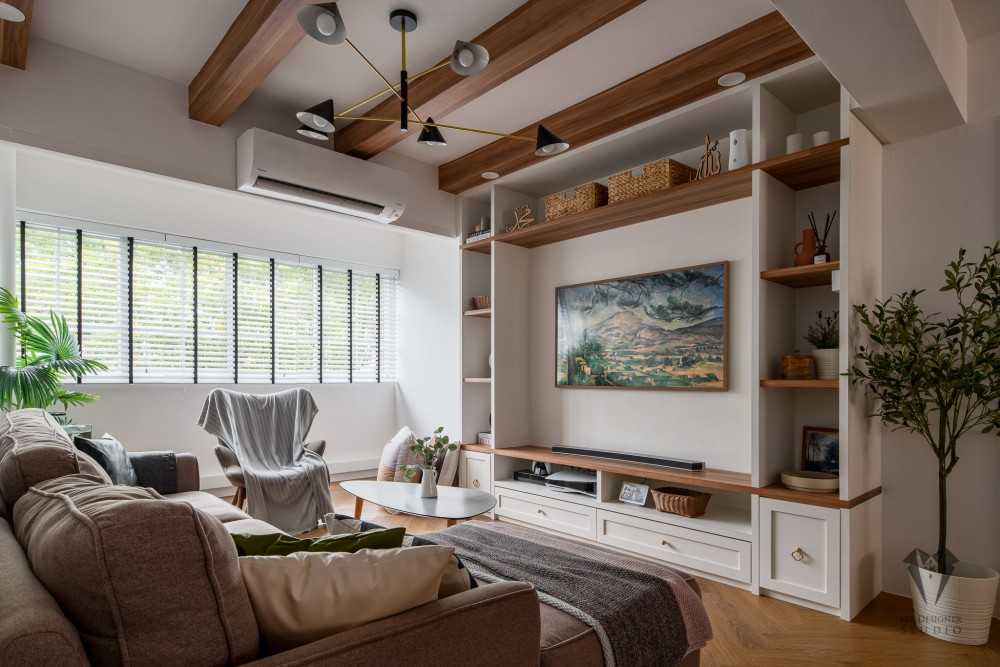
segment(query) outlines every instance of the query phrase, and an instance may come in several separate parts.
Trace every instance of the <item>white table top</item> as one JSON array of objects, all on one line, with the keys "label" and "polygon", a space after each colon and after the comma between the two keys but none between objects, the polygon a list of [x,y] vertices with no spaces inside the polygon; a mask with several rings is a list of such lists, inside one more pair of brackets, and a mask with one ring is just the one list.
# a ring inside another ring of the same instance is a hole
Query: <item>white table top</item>
[{"label": "white table top", "polygon": [[438,486],[438,498],[422,498],[420,494],[421,484],[413,483],[361,480],[341,482],[339,486],[353,495],[365,501],[384,507],[420,516],[448,519],[465,519],[490,511],[497,502],[493,496],[480,490],[446,486]]}]

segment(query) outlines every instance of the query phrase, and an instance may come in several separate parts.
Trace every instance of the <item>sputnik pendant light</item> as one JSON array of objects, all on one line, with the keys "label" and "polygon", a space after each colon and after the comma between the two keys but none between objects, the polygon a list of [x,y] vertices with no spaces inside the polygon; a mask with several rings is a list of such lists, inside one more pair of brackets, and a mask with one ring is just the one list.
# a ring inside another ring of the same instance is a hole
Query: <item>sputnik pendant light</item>
[{"label": "sputnik pendant light", "polygon": [[334,103],[331,98],[304,111],[297,112],[296,117],[302,124],[320,132],[330,133],[334,131]]},{"label": "sputnik pendant light", "polygon": [[419,25],[415,12],[403,8],[390,11],[389,22],[391,27],[400,33],[401,49],[400,83],[393,85],[364,53],[347,37],[345,25],[336,2],[305,6],[298,14],[298,19],[306,34],[323,44],[332,45],[346,43],[385,85],[384,89],[336,114],[332,100],[328,100],[296,114],[302,125],[297,131],[304,136],[321,140],[334,131],[334,119],[388,123],[396,123],[397,119],[348,115],[352,112],[386,95],[394,95],[400,100],[399,130],[407,133],[411,121],[423,127],[417,143],[430,146],[448,146],[439,128],[445,128],[535,143],[535,156],[546,157],[569,150],[570,145],[543,126],[538,125],[536,138],[481,129],[436,123],[429,117],[425,122],[409,103],[409,83],[446,66],[461,76],[476,75],[489,65],[490,55],[487,49],[479,44],[457,40],[448,58],[412,76],[407,72],[407,33],[415,31]]},{"label": "sputnik pendant light", "polygon": [[558,154],[564,152],[569,149],[570,145],[542,125],[540,123],[537,128],[537,133],[535,155],[541,157],[546,157]]},{"label": "sputnik pendant light", "polygon": [[8,2],[0,1],[0,20],[18,23],[26,21],[26,17],[22,10]]},{"label": "sputnik pendant light", "polygon": [[425,145],[436,146],[446,146],[447,142],[438,128],[434,123],[433,118],[429,117],[418,139],[418,143]]}]

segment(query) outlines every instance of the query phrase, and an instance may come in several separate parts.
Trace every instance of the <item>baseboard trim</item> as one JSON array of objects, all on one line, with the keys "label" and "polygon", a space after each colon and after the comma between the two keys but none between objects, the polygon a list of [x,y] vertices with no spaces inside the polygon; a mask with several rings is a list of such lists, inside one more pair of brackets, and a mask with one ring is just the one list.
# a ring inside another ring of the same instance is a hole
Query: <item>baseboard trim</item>
[{"label": "baseboard trim", "polygon": [[[374,477],[379,461],[376,457],[369,459],[345,460],[333,460],[327,461],[327,466],[333,482],[369,477]],[[234,494],[234,489],[222,473],[209,475],[201,475],[200,480],[200,486],[202,490],[217,496],[228,496]]]}]

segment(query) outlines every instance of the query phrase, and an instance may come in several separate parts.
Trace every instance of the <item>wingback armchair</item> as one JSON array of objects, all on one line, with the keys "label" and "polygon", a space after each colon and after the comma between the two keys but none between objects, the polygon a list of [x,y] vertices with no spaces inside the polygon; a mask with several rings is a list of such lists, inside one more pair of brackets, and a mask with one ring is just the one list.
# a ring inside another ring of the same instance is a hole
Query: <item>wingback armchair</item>
[{"label": "wingback armchair", "polygon": [[[242,508],[246,500],[245,478],[235,453],[229,448],[220,444],[215,447],[215,454],[227,480],[236,490],[232,503],[237,507]],[[322,457],[325,453],[326,443],[325,439],[305,443],[303,446]]]}]

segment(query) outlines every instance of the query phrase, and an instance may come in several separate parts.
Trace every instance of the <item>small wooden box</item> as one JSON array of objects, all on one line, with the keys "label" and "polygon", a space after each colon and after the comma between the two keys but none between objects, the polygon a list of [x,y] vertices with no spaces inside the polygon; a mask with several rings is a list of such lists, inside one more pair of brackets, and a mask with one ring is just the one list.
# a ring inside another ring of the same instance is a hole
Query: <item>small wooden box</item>
[{"label": "small wooden box", "polygon": [[598,183],[587,183],[569,191],[547,195],[544,199],[546,221],[550,222],[564,216],[593,209],[608,204],[608,188]]},{"label": "small wooden box", "polygon": [[609,204],[633,199],[683,183],[689,182],[696,172],[688,166],[670,159],[661,159],[642,165],[640,173],[636,173],[639,169],[631,169],[609,176]]},{"label": "small wooden box", "polygon": [[801,380],[814,379],[817,377],[816,370],[816,361],[812,355],[800,354],[788,354],[782,356],[781,362],[783,379],[796,380]]}]

